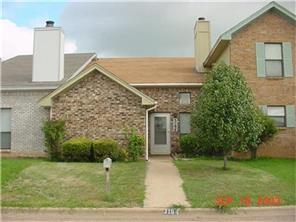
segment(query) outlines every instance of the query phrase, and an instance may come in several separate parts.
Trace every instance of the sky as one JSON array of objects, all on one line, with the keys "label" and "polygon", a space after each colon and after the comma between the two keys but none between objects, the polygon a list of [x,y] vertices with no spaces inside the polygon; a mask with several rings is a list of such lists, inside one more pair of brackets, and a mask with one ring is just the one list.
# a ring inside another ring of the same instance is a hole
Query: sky
[{"label": "sky", "polygon": [[[2,1],[2,15],[0,21],[1,46],[0,55],[4,60],[20,54],[32,54],[33,44],[33,27],[44,27],[46,19],[55,21],[55,25],[63,28],[65,35],[65,53],[84,52],[96,52],[98,57],[165,57],[169,56],[176,57],[192,57],[194,52],[193,33],[194,24],[198,17],[205,17],[211,23],[211,43],[214,44],[218,36],[268,3],[268,1],[223,1],[219,0],[211,1],[172,1],[151,1],[147,0],[129,1],[118,0],[114,1],[68,1],[64,0],[56,1],[31,1],[20,0],[16,1]],[[295,2],[279,1],[280,4],[295,13]]]}]

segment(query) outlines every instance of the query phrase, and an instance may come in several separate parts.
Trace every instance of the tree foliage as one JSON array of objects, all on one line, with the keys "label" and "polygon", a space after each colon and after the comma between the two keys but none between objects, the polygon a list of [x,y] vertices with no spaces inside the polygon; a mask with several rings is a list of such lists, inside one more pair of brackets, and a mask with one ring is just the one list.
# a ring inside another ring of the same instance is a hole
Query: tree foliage
[{"label": "tree foliage", "polygon": [[264,143],[272,139],[277,132],[277,128],[273,119],[272,119],[266,115],[260,110],[258,109],[257,113],[258,112],[263,129],[259,136],[259,139],[255,145],[256,146],[250,146],[251,154],[252,159],[255,159],[257,155],[257,150],[260,144]]},{"label": "tree foliage", "polygon": [[239,69],[239,68],[221,63],[215,66],[207,76],[207,80],[203,86],[202,91],[197,100],[192,115],[192,119],[191,121],[193,132],[197,137],[200,144],[203,149],[212,149],[218,151],[223,151],[224,157],[224,168],[226,169],[227,156],[234,150],[237,151],[244,151],[248,150],[250,145],[252,146],[258,143],[258,137],[263,130],[252,93]]}]

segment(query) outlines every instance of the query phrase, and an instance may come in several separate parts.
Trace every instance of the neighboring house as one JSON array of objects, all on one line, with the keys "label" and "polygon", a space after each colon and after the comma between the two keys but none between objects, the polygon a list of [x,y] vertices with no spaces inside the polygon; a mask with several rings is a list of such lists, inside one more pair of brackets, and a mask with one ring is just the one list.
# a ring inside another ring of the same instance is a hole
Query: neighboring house
[{"label": "neighboring house", "polygon": [[[222,35],[210,51],[210,23],[202,18],[197,21],[194,31],[195,58],[140,58],[96,59],[94,54],[81,54],[65,55],[65,62],[61,53],[62,33],[60,28],[48,27],[35,29],[34,56],[18,56],[2,63],[1,139],[1,148],[12,153],[31,154],[44,151],[43,138],[41,131],[42,120],[49,118],[54,119],[62,119],[66,121],[67,138],[78,136],[86,136],[92,138],[108,137],[117,140],[120,144],[125,145],[125,129],[134,128],[146,138],[146,159],[150,154],[168,154],[179,149],[179,139],[182,134],[190,133],[190,113],[204,81],[206,72],[210,70],[214,63],[221,61],[240,67],[254,93],[258,106],[275,120],[279,128],[279,133],[272,142],[263,145],[259,150],[259,155],[269,156],[294,157],[296,148],[295,107],[295,22],[295,15],[276,3],[272,2]],[[52,42],[51,51],[43,47],[42,41],[51,41],[54,34],[58,35]],[[49,58],[60,58],[55,60]]]}]

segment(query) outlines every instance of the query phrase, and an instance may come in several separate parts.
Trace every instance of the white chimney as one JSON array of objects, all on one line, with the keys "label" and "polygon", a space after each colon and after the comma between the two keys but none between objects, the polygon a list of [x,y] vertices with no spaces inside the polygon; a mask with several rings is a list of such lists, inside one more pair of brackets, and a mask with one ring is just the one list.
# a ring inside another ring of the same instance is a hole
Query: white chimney
[{"label": "white chimney", "polygon": [[54,27],[54,21],[46,21],[46,27],[38,28],[34,28],[33,65],[33,69],[32,82],[56,81],[61,81],[64,77],[64,35],[62,29],[59,27]]},{"label": "white chimney", "polygon": [[196,23],[195,25],[194,32],[195,56],[195,58],[196,70],[199,72],[204,72],[205,70],[203,66],[203,63],[208,55],[210,51],[211,44],[210,33],[210,22],[205,20],[205,18],[201,17],[200,17]]}]

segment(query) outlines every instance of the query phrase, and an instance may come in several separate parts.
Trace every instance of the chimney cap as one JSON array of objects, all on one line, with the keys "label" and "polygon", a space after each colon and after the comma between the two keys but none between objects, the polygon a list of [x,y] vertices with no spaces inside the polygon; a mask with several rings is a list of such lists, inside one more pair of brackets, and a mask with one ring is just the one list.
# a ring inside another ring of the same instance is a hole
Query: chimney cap
[{"label": "chimney cap", "polygon": [[46,22],[46,27],[53,27],[54,25],[54,21],[49,20],[47,21]]},{"label": "chimney cap", "polygon": [[204,21],[205,19],[205,17],[200,17],[199,16],[198,21]]}]

